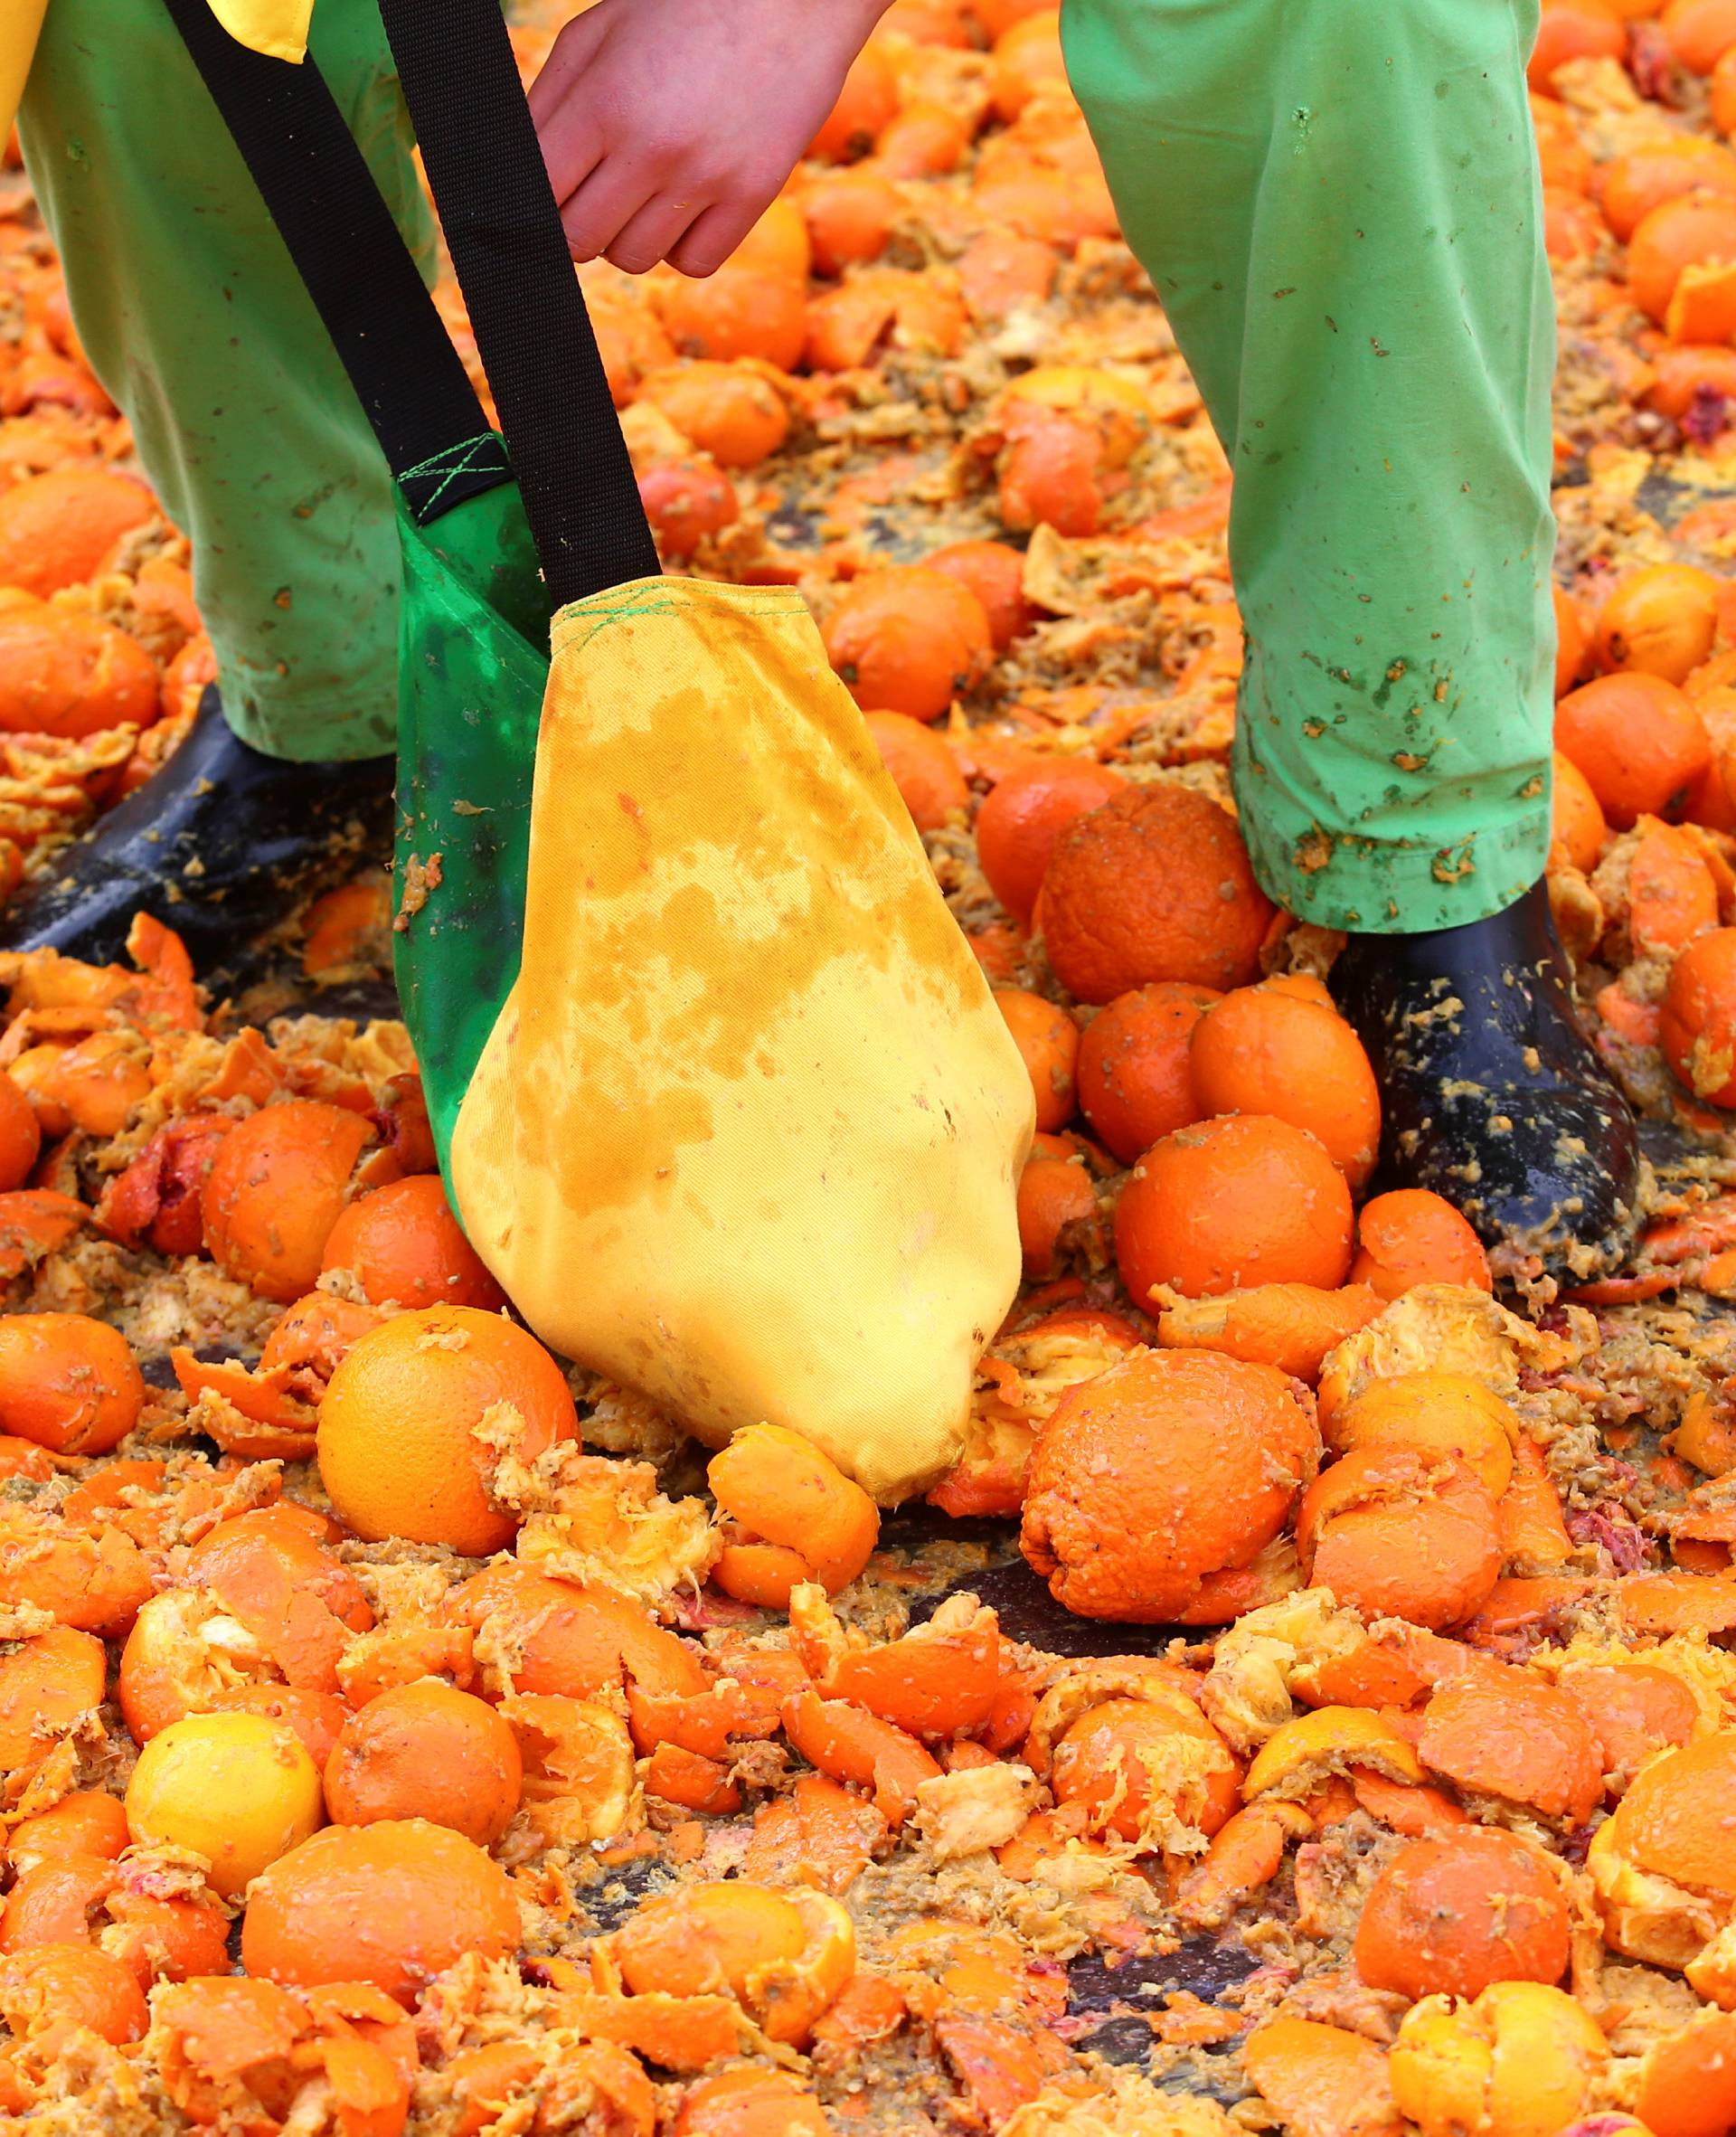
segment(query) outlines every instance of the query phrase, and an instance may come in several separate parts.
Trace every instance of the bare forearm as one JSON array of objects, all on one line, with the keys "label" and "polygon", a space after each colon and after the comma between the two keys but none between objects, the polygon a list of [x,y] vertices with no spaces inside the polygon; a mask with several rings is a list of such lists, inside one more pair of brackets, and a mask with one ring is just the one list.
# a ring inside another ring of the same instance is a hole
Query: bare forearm
[{"label": "bare forearm", "polygon": [[686,274],[707,274],[722,263],[784,184],[835,99],[844,74],[887,5],[887,0],[599,0],[563,30],[531,93],[531,104],[571,250],[579,260],[605,256],[627,271],[644,271],[665,259]]}]

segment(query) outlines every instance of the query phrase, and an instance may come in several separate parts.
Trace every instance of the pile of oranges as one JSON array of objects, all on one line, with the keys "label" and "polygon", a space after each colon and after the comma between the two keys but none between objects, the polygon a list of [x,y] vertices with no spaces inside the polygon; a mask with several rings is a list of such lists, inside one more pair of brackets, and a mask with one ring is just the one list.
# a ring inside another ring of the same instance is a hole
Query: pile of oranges
[{"label": "pile of oranges", "polygon": [[[1716,2137],[1736,2127],[1736,0],[1546,0],[1532,85],[1561,315],[1558,762],[1550,889],[1595,1039],[1637,1105],[1696,1155],[1654,1181],[1629,1262],[1569,1293],[1488,1257],[1459,1211],[1432,1194],[1373,1192],[1380,1093],[1328,988],[1334,941],[1275,912],[1252,878],[1225,778],[1241,648],[1224,553],[1229,472],[1115,216],[1060,62],[1057,14],[1033,0],[895,0],[795,182],[714,280],[583,273],[648,512],[677,568],[807,592],[1031,1073],[1039,1131],[1018,1191],[1026,1284],[981,1362],[963,1453],[910,1536],[795,1433],[760,1425],[707,1461],[637,1395],[564,1366],[520,1326],[448,1209],[403,1028],[305,1016],[253,1029],[207,1001],[174,933],[141,920],[123,966],[0,955],[0,2130],[367,2137],[797,2137],[987,2132],[1012,2137]],[[125,429],[80,358],[52,257],[16,178],[0,244],[0,889],[162,761],[211,671],[184,549],[130,466]],[[322,900],[302,937],[310,981],[365,965],[387,917],[374,881]],[[1136,1962],[1109,2062],[1068,1981],[1080,1958]],[[1024,1585],[1052,1599],[1063,1653],[1013,1637],[992,1607]]]}]

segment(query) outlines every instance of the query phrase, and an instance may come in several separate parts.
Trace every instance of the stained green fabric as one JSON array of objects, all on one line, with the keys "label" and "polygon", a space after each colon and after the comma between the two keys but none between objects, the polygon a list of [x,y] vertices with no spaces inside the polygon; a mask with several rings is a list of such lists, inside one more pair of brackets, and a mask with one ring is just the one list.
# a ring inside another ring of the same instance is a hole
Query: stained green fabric
[{"label": "stained green fabric", "polygon": [[1552,657],[1550,392],[1555,336],[1524,66],[1537,28],[1538,0],[1063,0],[1067,66],[1104,162],[1127,239],[1150,273],[1235,470],[1231,553],[1248,644],[1235,762],[1238,801],[1256,867],[1268,891],[1305,919],[1374,931],[1410,931],[1474,921],[1506,904],[1542,874],[1547,849]]},{"label": "stained green fabric", "polygon": [[541,707],[549,669],[547,599],[516,487],[508,483],[470,500],[422,529],[399,512],[403,565],[397,879],[403,905],[395,942],[395,972],[403,1012],[414,1042],[443,1172],[457,1116],[477,1062],[518,975],[525,903],[533,782]]},{"label": "stained green fabric", "polygon": [[[19,119],[32,180],[63,260],[74,321],[97,373],[132,423],[143,464],[167,512],[193,539],[197,599],[217,650],[226,714],[243,739],[273,754],[304,760],[370,756],[392,748],[398,705],[400,552],[391,477],[356,397],[267,212],[161,0],[52,0]],[[310,46],[404,233],[431,276],[433,231],[410,158],[411,135],[375,0],[318,0]]]}]

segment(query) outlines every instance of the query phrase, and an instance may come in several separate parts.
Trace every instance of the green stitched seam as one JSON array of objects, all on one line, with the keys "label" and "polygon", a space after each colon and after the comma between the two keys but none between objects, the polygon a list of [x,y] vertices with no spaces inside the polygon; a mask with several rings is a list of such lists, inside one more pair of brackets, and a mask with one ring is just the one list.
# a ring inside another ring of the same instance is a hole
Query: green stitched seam
[{"label": "green stitched seam", "polygon": [[[589,597],[558,611],[552,625],[553,648],[560,651],[573,638],[580,650],[608,624],[637,617],[676,614],[685,608],[706,606],[754,615],[808,615],[807,604],[798,590],[789,588],[765,589],[739,587],[718,582],[656,582],[659,592],[638,591],[617,601],[608,593]],[[578,636],[582,624],[590,626]]]},{"label": "green stitched seam", "polygon": [[454,480],[484,463],[480,456],[483,449],[497,446],[500,457],[493,464],[504,468],[507,466],[503,441],[492,431],[486,431],[447,449],[420,464],[405,470],[400,478],[401,485],[443,470],[443,478],[422,506],[423,511],[437,504]]}]

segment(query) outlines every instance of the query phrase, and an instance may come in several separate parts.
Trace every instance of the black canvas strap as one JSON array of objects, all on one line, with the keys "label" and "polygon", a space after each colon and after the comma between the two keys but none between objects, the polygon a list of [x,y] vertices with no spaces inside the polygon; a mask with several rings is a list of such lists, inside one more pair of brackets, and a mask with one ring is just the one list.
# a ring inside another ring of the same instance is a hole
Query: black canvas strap
[{"label": "black canvas strap", "polygon": [[311,60],[294,65],[254,52],[230,37],[205,0],[164,0],[268,207],[356,391],[411,515],[424,524],[513,474],[410,251],[328,88]]},{"label": "black canvas strap", "polygon": [[499,0],[379,0],[426,169],[554,607],[660,570],[659,563],[522,86]]}]

